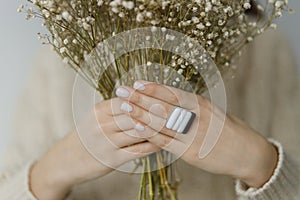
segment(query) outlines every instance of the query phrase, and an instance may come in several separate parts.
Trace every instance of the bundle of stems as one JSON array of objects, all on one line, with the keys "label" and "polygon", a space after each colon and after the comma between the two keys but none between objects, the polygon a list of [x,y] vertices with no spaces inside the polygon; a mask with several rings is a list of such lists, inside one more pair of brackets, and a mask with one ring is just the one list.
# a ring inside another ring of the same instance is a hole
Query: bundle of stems
[{"label": "bundle of stems", "polygon": [[[138,195],[137,200],[147,199],[151,200],[155,199],[168,200],[177,200],[177,195],[178,185],[180,180],[176,174],[176,163],[166,167],[162,166],[163,160],[163,153],[157,153],[155,154],[141,159],[143,170],[144,171],[141,177],[139,191]],[[151,159],[156,159],[156,163],[159,165],[157,170],[152,171],[151,164],[152,164]]]}]

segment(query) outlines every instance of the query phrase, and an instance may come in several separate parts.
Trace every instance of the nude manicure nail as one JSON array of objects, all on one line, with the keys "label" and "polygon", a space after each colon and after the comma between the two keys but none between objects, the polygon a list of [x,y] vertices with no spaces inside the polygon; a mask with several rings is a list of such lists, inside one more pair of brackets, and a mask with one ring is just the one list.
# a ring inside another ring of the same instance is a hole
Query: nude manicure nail
[{"label": "nude manicure nail", "polygon": [[145,127],[139,123],[135,125],[135,129],[138,131],[144,131],[145,129]]},{"label": "nude manicure nail", "polygon": [[132,106],[125,102],[121,104],[121,108],[120,109],[125,112],[132,112],[133,111],[133,107]]},{"label": "nude manicure nail", "polygon": [[136,81],[133,86],[134,89],[142,91],[145,90],[145,85],[143,83]]},{"label": "nude manicure nail", "polygon": [[124,97],[125,98],[129,97],[129,91],[124,88],[120,87],[116,90],[116,95],[119,97]]}]

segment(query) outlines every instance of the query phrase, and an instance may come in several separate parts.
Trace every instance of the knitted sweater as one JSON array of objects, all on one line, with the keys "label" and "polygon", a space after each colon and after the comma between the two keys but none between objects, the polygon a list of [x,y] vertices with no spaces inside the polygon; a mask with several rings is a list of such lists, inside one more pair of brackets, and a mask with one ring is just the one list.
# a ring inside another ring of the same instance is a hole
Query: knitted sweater
[{"label": "knitted sweater", "polygon": [[[267,32],[247,47],[239,63],[235,78],[226,81],[225,85],[227,92],[228,112],[235,115],[243,120],[267,138],[277,147],[279,158],[277,166],[271,178],[260,188],[247,188],[243,183],[228,176],[214,175],[194,167],[190,166],[182,161],[178,161],[178,169],[183,180],[179,188],[179,199],[193,200],[198,199],[212,200],[216,199],[229,200],[235,199],[250,200],[278,200],[285,199],[289,200],[300,199],[299,155],[300,149],[300,86],[293,56],[285,40],[275,32]],[[43,153],[66,134],[73,130],[74,126],[72,111],[72,88],[75,77],[73,71],[63,65],[56,55],[45,48],[40,54],[30,80],[20,100],[14,125],[15,129],[12,142],[5,154],[1,159],[5,166],[4,170],[0,172],[0,200],[36,200],[29,188],[29,170],[33,162],[37,160]],[[139,181],[139,175],[130,175],[115,171],[103,177],[73,187],[67,199],[98,199],[111,200],[118,199],[131,200],[136,197]]]}]

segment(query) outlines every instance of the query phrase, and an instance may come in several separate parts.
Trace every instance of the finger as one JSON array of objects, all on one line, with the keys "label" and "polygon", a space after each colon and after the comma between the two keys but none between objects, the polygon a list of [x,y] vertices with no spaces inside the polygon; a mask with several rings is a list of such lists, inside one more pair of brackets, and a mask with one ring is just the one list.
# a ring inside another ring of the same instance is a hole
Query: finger
[{"label": "finger", "polygon": [[142,125],[144,124],[139,124],[140,127],[135,131],[130,132],[127,132],[128,135],[128,133],[134,137],[142,138],[147,140],[156,146],[157,146],[173,153],[177,153],[179,155],[180,152],[182,152],[183,147],[187,146],[184,141],[180,141],[178,137],[183,136],[181,137],[185,136],[181,134],[177,134],[177,137],[173,137],[156,131],[147,126]]},{"label": "finger", "polygon": [[[167,120],[159,117],[151,113],[140,107],[130,103],[124,102],[123,104],[127,105],[125,106],[131,108],[130,110],[132,111],[128,112],[125,110],[124,109],[124,113],[128,113],[133,119],[142,123],[140,124],[153,129],[152,133],[154,131],[159,132],[167,135],[171,137],[178,137],[176,138],[184,142],[184,138],[185,136],[181,134],[179,134],[175,131],[167,128],[165,127],[166,123]],[[145,129],[145,127],[141,128],[144,129]]]},{"label": "finger", "polygon": [[159,133],[147,138],[148,141],[153,144],[159,147],[176,155],[181,155],[184,151],[186,148],[186,144],[180,141],[175,138],[170,137],[170,136]]},{"label": "finger", "polygon": [[183,90],[161,84],[141,80],[135,82],[133,88],[141,93],[159,100],[166,102],[175,106],[179,106],[188,109],[194,109],[198,107],[197,95],[194,94]]},{"label": "finger", "polygon": [[118,156],[120,160],[123,160],[123,162],[126,162],[130,160],[140,158],[151,154],[156,152],[160,150],[161,149],[157,146],[149,142],[144,142],[122,148],[118,151]]},{"label": "finger", "polygon": [[104,123],[100,121],[99,122],[101,129],[105,132],[120,132],[128,130],[134,129],[135,125],[136,125],[134,120],[123,112],[123,114],[122,115],[114,116],[102,120],[106,120],[106,122]]},{"label": "finger", "polygon": [[146,139],[139,136],[139,135],[135,129],[134,129],[123,132],[117,133],[118,134],[113,134],[108,136],[108,140],[116,147],[118,148],[122,148],[136,144],[147,141],[146,140]]},{"label": "finger", "polygon": [[119,98],[112,98],[112,99],[104,101],[95,105],[94,111],[97,117],[98,116],[103,116],[103,114],[107,114],[109,116],[114,116],[122,114],[123,112],[120,110],[122,102],[124,102]]},{"label": "finger", "polygon": [[174,106],[165,102],[143,94],[138,92],[135,92],[134,89],[133,89],[129,87],[123,86],[117,89],[120,91],[125,90],[131,95],[127,96],[128,97],[122,96],[118,92],[117,95],[126,100],[132,103],[141,107],[157,116],[165,119],[167,118],[169,113],[171,113],[174,107]]}]

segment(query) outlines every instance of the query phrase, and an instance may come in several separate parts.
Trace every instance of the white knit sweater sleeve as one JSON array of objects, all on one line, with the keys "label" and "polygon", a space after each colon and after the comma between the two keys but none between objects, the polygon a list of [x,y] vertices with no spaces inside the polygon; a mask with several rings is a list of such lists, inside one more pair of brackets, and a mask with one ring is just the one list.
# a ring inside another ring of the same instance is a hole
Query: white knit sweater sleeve
[{"label": "white knit sweater sleeve", "polygon": [[3,200],[36,200],[30,189],[29,178],[29,171],[31,166],[34,161],[30,161],[12,173],[6,172],[1,174],[0,181],[0,199]]},{"label": "white knit sweater sleeve", "polygon": [[71,96],[72,74],[67,68],[63,68],[59,58],[53,55],[48,49],[42,50],[33,70],[30,74],[29,81],[25,84],[24,93],[20,96],[13,124],[14,130],[12,134],[11,141],[4,154],[0,156],[1,167],[0,172],[0,200],[36,200],[30,189],[29,173],[32,165],[45,151],[72,129],[73,124],[61,118],[71,119]]}]

